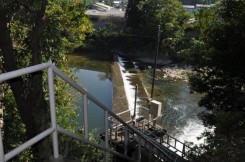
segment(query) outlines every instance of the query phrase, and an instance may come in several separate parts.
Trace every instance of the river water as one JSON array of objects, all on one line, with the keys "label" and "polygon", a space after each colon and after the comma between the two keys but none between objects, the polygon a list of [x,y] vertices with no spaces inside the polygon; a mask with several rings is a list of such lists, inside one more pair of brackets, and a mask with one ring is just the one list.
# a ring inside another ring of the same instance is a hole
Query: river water
[{"label": "river water", "polygon": [[[163,128],[167,129],[169,134],[177,138],[181,141],[185,141],[192,142],[196,144],[203,143],[204,140],[198,141],[196,137],[200,135],[205,129],[200,120],[198,120],[197,115],[200,112],[206,110],[204,108],[200,108],[197,104],[201,96],[195,94],[191,94],[188,86],[188,82],[184,80],[180,80],[176,81],[169,79],[158,78],[155,83],[156,89],[160,92],[154,99],[162,103],[162,113],[163,117],[158,120],[158,122]],[[78,77],[78,82],[103,103],[107,106],[111,108],[112,106],[112,84],[110,76],[110,61],[102,60],[95,59],[95,57],[90,57],[71,55],[69,58],[69,65],[71,69],[76,69],[75,75]],[[89,129],[97,128],[99,132],[103,131],[104,120],[103,117],[103,112],[97,108],[92,102],[89,106]],[[146,87],[150,87],[152,81],[152,77],[148,75],[148,71],[142,71],[141,76],[142,81]],[[125,85],[127,91],[132,91],[128,94],[134,94],[134,88],[127,82]],[[79,121],[82,122],[82,112],[80,112]],[[123,77],[125,78],[130,77],[128,75]],[[129,105],[133,105],[135,103],[129,103]],[[83,105],[77,105],[81,107]]]},{"label": "river water", "polygon": [[[201,135],[205,128],[202,123],[197,117],[197,114],[206,110],[198,106],[198,102],[201,96],[196,94],[191,94],[189,89],[188,82],[184,80],[178,80],[178,81],[170,79],[160,79],[158,78],[155,82],[155,88],[159,89],[160,93],[156,96],[152,98],[162,103],[162,116],[158,121],[163,128],[167,129],[169,134],[172,135],[181,141],[186,141],[191,142],[196,144],[205,142],[202,140],[198,141],[196,137]],[[145,85],[151,84],[152,78],[147,75],[143,75],[142,79]]]},{"label": "river water", "polygon": [[[102,57],[99,61],[92,52],[90,55],[83,56],[79,55],[70,55],[68,59],[69,63],[69,68],[73,71],[75,71],[75,75],[77,78],[77,82],[91,94],[94,96],[107,107],[110,108],[112,107],[112,84],[110,76],[111,76],[110,63],[107,58]],[[88,119],[89,131],[96,130],[97,133],[101,133],[104,132],[104,112],[97,105],[92,102],[89,102],[88,107]],[[83,101],[78,99],[76,102],[77,107],[79,107],[78,112],[79,114],[78,121],[81,125],[83,122],[83,111],[82,113]],[[83,96],[78,96],[81,97]]]}]

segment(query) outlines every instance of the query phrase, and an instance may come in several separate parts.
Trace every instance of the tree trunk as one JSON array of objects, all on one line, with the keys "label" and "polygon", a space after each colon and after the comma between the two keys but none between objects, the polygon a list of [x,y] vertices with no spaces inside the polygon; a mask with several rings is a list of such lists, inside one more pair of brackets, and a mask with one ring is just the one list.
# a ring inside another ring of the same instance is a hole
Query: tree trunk
[{"label": "tree trunk", "polygon": [[[47,129],[49,121],[48,119],[49,113],[46,102],[44,98],[42,79],[43,77],[42,72],[38,72],[31,75],[28,82],[28,87],[21,77],[11,80],[7,83],[9,83],[13,92],[18,108],[21,117],[26,127],[26,134],[29,139],[33,137],[43,131]],[[0,5],[0,47],[4,62],[3,67],[6,72],[12,71],[17,69],[18,62],[17,61],[14,54],[13,44],[8,27],[9,24],[3,2]],[[41,53],[40,42],[43,30],[45,26],[42,18],[45,12],[47,1],[43,1],[40,11],[37,11],[36,16],[36,20],[30,36],[30,46],[32,54],[32,65],[35,65],[41,63]],[[33,153],[37,155],[37,161],[43,162],[48,161],[51,154],[51,151],[48,139],[48,137],[32,147]]]}]

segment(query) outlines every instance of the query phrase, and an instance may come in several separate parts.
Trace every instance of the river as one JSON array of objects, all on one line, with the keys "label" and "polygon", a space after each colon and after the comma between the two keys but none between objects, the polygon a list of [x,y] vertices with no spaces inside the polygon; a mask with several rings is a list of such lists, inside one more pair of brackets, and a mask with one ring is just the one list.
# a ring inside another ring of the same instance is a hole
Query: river
[{"label": "river", "polygon": [[[77,78],[77,82],[106,106],[110,108],[112,107],[112,84],[110,76],[111,76],[110,61],[106,58],[102,57],[98,60],[92,52],[91,54],[83,56],[81,55],[69,55],[68,61],[70,70],[75,71],[75,75]],[[100,133],[104,132],[104,113],[97,105],[92,102],[89,102],[88,107],[88,116],[89,116],[88,120],[89,130],[90,132],[96,128],[96,133]],[[82,111],[83,104],[82,100],[77,100],[76,105],[80,108],[78,120],[79,124],[83,123],[83,115]]]},{"label": "river", "polygon": [[[188,82],[184,80],[177,80],[158,78],[155,82],[155,88],[160,89],[160,93],[153,98],[162,103],[162,114],[163,116],[159,119],[160,125],[164,128],[168,130],[168,133],[174,136],[181,141],[185,141],[192,142],[196,144],[203,143],[203,140],[198,141],[196,137],[201,135],[205,128],[202,123],[202,121],[197,118],[197,114],[206,110],[198,106],[198,102],[201,96],[197,94],[191,94],[189,89]],[[152,82],[152,78],[144,74],[142,78],[144,84],[150,86],[151,82]]]},{"label": "river", "polygon": [[[158,78],[155,83],[155,87],[161,92],[153,99],[160,101],[162,104],[162,113],[163,117],[158,120],[158,121],[163,128],[167,129],[169,134],[174,136],[181,141],[185,141],[192,142],[196,144],[203,143],[204,140],[198,141],[196,137],[200,135],[204,131],[205,127],[203,126],[201,121],[197,117],[198,112],[205,111],[205,108],[200,108],[197,104],[201,96],[196,94],[191,94],[188,86],[188,82],[184,80],[180,80],[176,81],[169,79]],[[77,69],[75,74],[78,78],[78,82],[88,90],[92,94],[108,107],[112,107],[112,83],[110,79],[110,61],[106,61],[106,59],[99,60],[94,57],[87,57],[83,56],[71,55],[69,58],[69,65],[71,69]],[[89,125],[90,130],[97,127],[99,132],[103,132],[103,126],[104,122],[103,116],[103,112],[98,109],[94,104],[89,104],[89,114],[90,118]],[[141,71],[141,79],[146,87],[150,87],[152,77],[148,75],[148,71]],[[130,91],[129,87],[133,85],[127,85],[125,85],[129,92]],[[131,88],[131,94],[134,94],[134,89]],[[82,119],[82,115],[80,115],[79,120],[81,123]],[[133,105],[133,103],[129,103],[129,105]],[[123,77],[129,77],[128,75]]]}]

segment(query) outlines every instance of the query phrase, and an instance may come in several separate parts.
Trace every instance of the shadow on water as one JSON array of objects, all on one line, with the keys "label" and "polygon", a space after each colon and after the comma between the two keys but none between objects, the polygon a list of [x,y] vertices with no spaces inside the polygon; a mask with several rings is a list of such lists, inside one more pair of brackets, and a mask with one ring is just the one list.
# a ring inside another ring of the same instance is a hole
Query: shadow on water
[{"label": "shadow on water", "polygon": [[110,67],[112,58],[110,53],[95,53],[89,52],[91,53],[72,54],[69,55],[68,59],[68,63],[71,68],[72,65],[72,68],[80,68],[82,67],[84,69],[92,70],[101,72],[110,73],[111,71]]}]

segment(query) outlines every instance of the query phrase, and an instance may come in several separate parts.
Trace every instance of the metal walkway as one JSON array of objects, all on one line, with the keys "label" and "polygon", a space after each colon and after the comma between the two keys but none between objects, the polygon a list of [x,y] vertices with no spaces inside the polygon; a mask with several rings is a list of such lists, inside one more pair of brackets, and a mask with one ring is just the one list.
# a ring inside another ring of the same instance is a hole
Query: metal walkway
[{"label": "metal walkway", "polygon": [[[142,121],[135,123],[139,126],[136,126],[131,123],[127,123],[124,121],[98,100],[83,88],[70,79],[51,62],[41,64],[37,65],[6,73],[0,75],[0,83],[21,76],[39,71],[47,72],[49,92],[50,113],[51,119],[50,128],[42,132],[9,152],[4,152],[3,140],[0,132],[0,162],[4,162],[8,161],[46,137],[51,136],[52,138],[53,154],[52,158],[55,161],[63,161],[62,156],[60,156],[58,141],[58,132],[68,136],[103,151],[105,156],[104,159],[105,162],[114,161],[115,156],[117,158],[123,159],[123,161],[131,161],[138,162],[145,161],[145,157],[150,161],[172,162],[173,161],[182,161],[185,154],[185,149],[182,150],[182,155],[179,155],[168,149],[172,140],[171,136],[167,136],[166,142],[167,146],[165,147],[156,140],[144,133],[143,134],[141,129],[145,130],[150,130],[151,126],[143,123],[142,128],[140,125]],[[82,94],[84,103],[82,108],[83,114],[83,127],[84,129],[83,136],[79,136],[57,125],[56,112],[59,108],[55,106],[55,97],[54,78],[59,77],[81,94]],[[88,104],[92,102],[95,103],[103,111],[104,117],[104,143],[98,143],[91,141],[88,128],[89,117],[88,114]],[[122,148],[124,148],[123,152],[113,147],[113,141],[121,138],[120,144]],[[175,147],[178,141],[175,138]],[[131,147],[127,147],[131,145],[133,146],[133,153]],[[149,152],[146,155],[145,152]]]},{"label": "metal walkway", "polygon": [[[142,117],[141,117],[133,121],[126,122],[131,126],[138,130],[151,139],[151,142],[162,151],[156,150],[145,141],[144,140],[140,140],[138,136],[128,129],[122,125],[118,125],[118,124],[112,121],[114,123],[110,129],[108,129],[108,139],[109,143],[126,154],[127,154],[130,149],[131,154],[136,152],[139,145],[142,147],[141,151],[141,155],[145,161],[169,161],[160,156],[159,156],[163,151],[171,160],[181,162],[186,161],[185,157],[187,152],[191,149],[188,145],[167,134],[167,130],[163,129],[159,126],[155,125]],[[101,133],[101,137],[105,141],[105,133]]]}]

